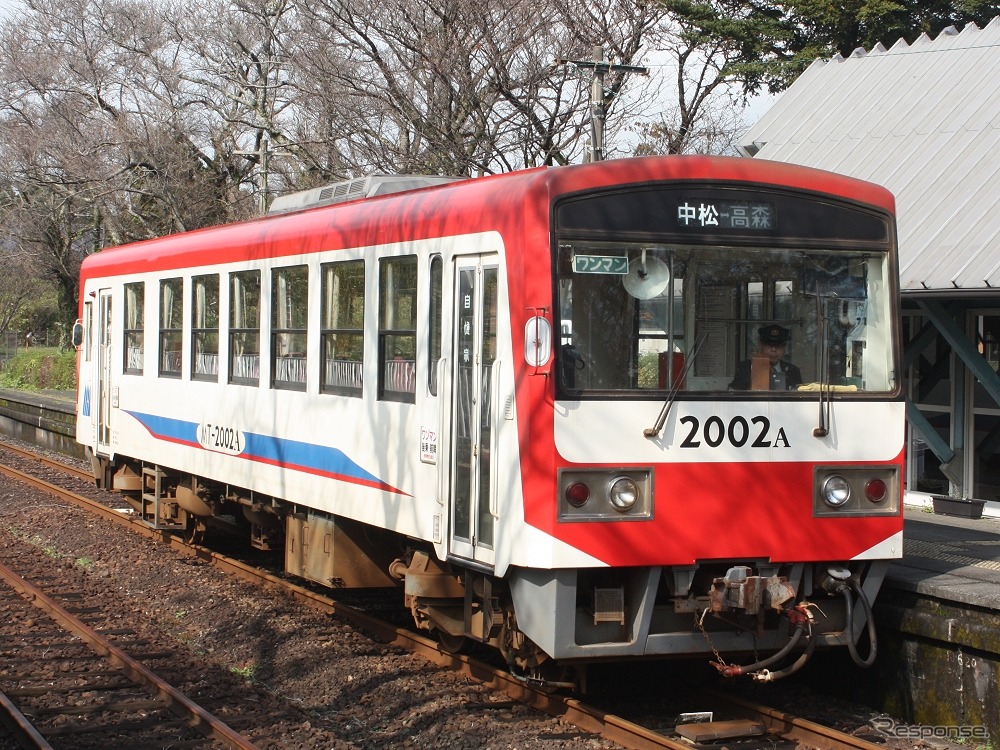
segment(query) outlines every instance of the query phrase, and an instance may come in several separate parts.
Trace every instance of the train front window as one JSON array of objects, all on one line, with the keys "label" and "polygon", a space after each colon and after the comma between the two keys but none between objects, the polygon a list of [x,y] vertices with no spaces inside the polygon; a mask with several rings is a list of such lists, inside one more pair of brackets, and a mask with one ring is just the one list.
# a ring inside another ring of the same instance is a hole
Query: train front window
[{"label": "train front window", "polygon": [[561,391],[568,395],[590,392],[655,391],[749,392],[763,390],[793,393],[830,387],[836,392],[886,392],[895,388],[888,255],[882,251],[692,246],[605,242],[561,243],[558,256],[559,327],[558,370]]}]

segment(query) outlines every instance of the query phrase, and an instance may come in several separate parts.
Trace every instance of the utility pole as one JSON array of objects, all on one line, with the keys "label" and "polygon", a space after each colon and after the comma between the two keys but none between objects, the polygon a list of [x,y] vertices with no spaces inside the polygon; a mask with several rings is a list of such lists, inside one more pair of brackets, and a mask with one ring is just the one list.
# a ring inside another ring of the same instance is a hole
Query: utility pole
[{"label": "utility pole", "polygon": [[[247,65],[247,69],[257,71],[256,82],[252,81],[249,72],[241,83],[254,93],[254,112],[259,141],[257,149],[250,151],[233,151],[234,154],[255,158],[258,174],[258,212],[262,215],[266,215],[270,202],[269,178],[271,158],[277,156],[289,156],[286,152],[276,151],[271,148],[271,134],[276,114],[276,105],[275,100],[277,93],[287,84],[278,77],[285,62],[277,56],[272,56],[271,44],[273,37],[273,32],[268,38],[259,56]],[[266,13],[268,17],[278,17],[272,13]]]},{"label": "utility pole", "polygon": [[590,68],[594,70],[590,91],[591,135],[591,161],[600,161],[604,159],[604,136],[606,115],[604,82],[606,75],[610,72],[633,72],[643,75],[648,75],[647,67],[638,66],[610,64],[604,60],[604,51],[602,46],[594,46],[593,51],[593,59],[588,61],[572,60],[560,58],[556,64],[571,64],[579,68]]},{"label": "utility pole", "polygon": [[290,153],[271,150],[268,135],[262,134],[259,149],[252,151],[233,151],[237,155],[256,157],[258,170],[258,210],[261,215],[266,215],[269,205],[269,182],[270,160],[272,156],[288,156]]}]

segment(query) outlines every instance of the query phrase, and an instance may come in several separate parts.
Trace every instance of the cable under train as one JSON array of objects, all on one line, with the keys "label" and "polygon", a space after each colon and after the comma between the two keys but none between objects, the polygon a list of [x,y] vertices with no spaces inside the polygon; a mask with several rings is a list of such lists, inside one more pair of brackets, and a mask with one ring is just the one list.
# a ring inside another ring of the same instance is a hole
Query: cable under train
[{"label": "cable under train", "polygon": [[[454,649],[471,640],[494,646],[523,679],[568,684],[569,669],[600,660],[706,656],[724,673],[775,679],[799,668],[817,648],[846,647],[862,666],[876,656],[871,608],[890,560],[901,557],[904,433],[894,198],[877,186],[826,172],[752,159],[670,156],[615,160],[457,180],[411,176],[369,177],[278,199],[268,217],[109,248],[85,259],[80,282],[78,440],[88,448],[98,485],[122,492],[147,524],[198,538],[213,519],[236,520],[254,547],[284,551],[286,571],[333,588],[398,587],[416,623]],[[757,350],[759,334],[780,332],[791,379]]]}]

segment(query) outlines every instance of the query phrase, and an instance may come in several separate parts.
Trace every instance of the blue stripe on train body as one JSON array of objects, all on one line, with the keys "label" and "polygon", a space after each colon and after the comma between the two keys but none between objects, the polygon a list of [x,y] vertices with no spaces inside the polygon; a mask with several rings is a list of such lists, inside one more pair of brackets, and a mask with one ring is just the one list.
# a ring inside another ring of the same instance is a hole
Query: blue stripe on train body
[{"label": "blue stripe on train body", "polygon": [[[406,494],[380,479],[356,463],[340,449],[254,433],[244,433],[246,444],[240,453],[228,454],[250,460],[308,472],[334,475],[347,481],[369,484],[397,493]],[[207,450],[198,440],[198,423],[151,414],[126,410],[126,412],[139,421],[153,437]]]}]

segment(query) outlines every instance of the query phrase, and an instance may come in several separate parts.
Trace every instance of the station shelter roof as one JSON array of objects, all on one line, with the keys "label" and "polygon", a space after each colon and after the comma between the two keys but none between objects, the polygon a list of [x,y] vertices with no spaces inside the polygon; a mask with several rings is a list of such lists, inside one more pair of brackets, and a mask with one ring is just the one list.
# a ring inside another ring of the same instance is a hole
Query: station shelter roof
[{"label": "station shelter roof", "polygon": [[881,184],[896,194],[901,287],[905,296],[922,292],[1000,293],[1000,16],[982,29],[971,23],[960,32],[951,26],[932,39],[925,34],[911,44],[901,40],[888,49],[857,50],[849,56],[815,61],[779,98],[738,143],[742,155],[821,168]]}]

